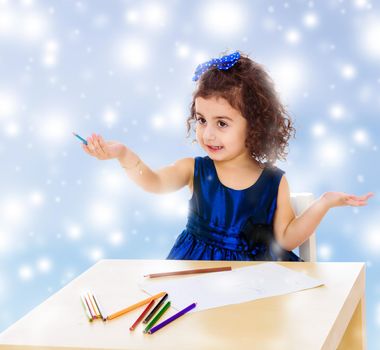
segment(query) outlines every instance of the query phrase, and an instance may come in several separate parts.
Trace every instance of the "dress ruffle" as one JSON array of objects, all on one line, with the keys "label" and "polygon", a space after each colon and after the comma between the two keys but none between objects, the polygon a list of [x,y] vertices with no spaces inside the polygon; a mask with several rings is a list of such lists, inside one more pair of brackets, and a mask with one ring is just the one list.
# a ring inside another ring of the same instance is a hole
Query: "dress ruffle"
[{"label": "dress ruffle", "polygon": [[178,237],[167,258],[175,260],[218,260],[241,261],[304,261],[291,251],[285,250],[278,245],[274,238],[273,231],[270,225],[254,224],[249,220],[242,231],[236,235],[229,234],[221,229],[208,229],[202,219],[193,212],[189,218],[187,227]]}]

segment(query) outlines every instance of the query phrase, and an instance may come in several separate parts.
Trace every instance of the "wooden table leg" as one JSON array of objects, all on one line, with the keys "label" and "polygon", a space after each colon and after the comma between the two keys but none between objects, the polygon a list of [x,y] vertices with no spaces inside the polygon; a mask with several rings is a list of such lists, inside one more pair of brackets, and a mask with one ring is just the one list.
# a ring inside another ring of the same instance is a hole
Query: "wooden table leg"
[{"label": "wooden table leg", "polygon": [[362,350],[366,349],[365,316],[365,296],[363,295],[358,304],[355,310],[348,326],[339,345],[338,350],[344,350],[348,349],[353,350]]}]

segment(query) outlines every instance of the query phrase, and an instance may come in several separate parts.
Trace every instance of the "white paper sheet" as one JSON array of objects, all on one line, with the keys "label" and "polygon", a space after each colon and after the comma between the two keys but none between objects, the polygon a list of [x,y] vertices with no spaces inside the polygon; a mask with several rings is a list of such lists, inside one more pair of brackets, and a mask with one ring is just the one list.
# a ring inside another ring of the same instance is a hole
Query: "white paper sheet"
[{"label": "white paper sheet", "polygon": [[168,293],[173,307],[178,310],[183,308],[196,301],[197,307],[192,311],[198,311],[233,304],[241,303],[267,297],[286,294],[323,285],[322,281],[309,277],[303,273],[297,272],[273,262],[266,262],[259,264],[231,270],[233,271],[209,273],[188,277],[178,276],[174,279],[164,281],[160,278],[154,279],[148,279],[139,284],[140,288],[152,295],[164,291]]}]

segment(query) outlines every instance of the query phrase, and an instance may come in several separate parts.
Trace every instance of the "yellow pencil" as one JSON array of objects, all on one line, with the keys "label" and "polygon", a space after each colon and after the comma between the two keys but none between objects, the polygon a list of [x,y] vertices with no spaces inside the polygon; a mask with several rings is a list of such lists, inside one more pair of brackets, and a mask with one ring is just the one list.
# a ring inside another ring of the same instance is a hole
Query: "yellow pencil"
[{"label": "yellow pencil", "polygon": [[108,320],[110,320],[125,314],[139,307],[149,303],[153,300],[154,300],[161,297],[166,294],[166,292],[162,292],[158,294],[157,294],[139,302],[130,306],[115,313],[108,316],[107,317]]},{"label": "yellow pencil", "polygon": [[89,299],[94,310],[96,315],[96,318],[101,318],[101,315],[98,309],[95,301],[93,297],[92,293],[88,292],[87,295],[88,295],[88,299]]}]

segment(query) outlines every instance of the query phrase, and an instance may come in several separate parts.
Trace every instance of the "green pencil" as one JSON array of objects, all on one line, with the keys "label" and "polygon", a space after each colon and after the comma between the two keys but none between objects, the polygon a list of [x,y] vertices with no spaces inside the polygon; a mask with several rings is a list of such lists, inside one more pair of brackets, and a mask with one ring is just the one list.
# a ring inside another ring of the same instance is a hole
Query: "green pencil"
[{"label": "green pencil", "polygon": [[81,294],[80,298],[84,309],[87,317],[90,323],[91,322],[93,321],[93,320],[92,316],[88,307],[86,301],[83,294],[82,296]]},{"label": "green pencil", "polygon": [[166,311],[169,307],[170,307],[171,303],[169,300],[158,313],[146,327],[143,332],[143,333],[147,333],[153,326],[161,317]]}]

